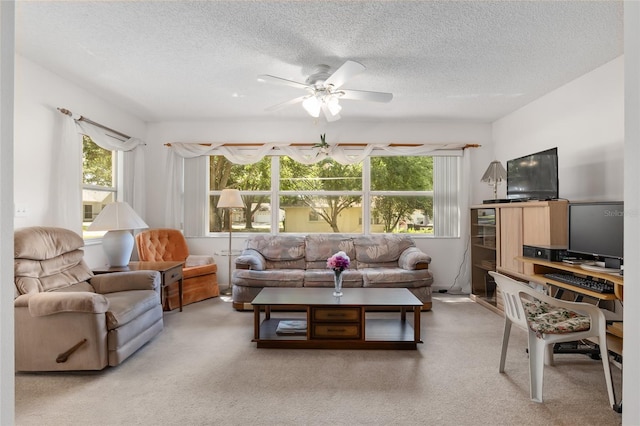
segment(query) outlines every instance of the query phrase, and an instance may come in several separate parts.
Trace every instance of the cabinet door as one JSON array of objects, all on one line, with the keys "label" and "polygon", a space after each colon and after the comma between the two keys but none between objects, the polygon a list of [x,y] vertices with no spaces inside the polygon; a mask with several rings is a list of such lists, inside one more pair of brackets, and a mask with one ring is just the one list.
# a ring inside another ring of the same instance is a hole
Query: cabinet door
[{"label": "cabinet door", "polygon": [[523,221],[523,245],[540,246],[551,245],[550,235],[551,237],[549,206],[545,207],[530,207],[524,208],[522,213]]},{"label": "cabinet door", "polygon": [[499,267],[512,272],[523,273],[523,268],[522,263],[516,260],[515,257],[522,256],[523,234],[523,208],[500,208],[500,242]]}]

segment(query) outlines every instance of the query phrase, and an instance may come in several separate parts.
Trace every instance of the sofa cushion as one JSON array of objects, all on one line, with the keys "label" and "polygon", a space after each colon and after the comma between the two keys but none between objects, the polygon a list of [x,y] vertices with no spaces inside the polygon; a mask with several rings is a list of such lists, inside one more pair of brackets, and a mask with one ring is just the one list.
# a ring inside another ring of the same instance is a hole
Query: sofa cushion
[{"label": "sofa cushion", "polygon": [[306,236],[306,246],[305,251],[306,269],[319,269],[326,268],[327,259],[339,251],[344,251],[351,260],[355,257],[355,250],[352,237],[339,234],[315,234]]},{"label": "sofa cushion", "polygon": [[[309,269],[305,271],[304,278],[304,287],[334,287],[334,272],[329,269]],[[343,283],[342,286],[347,288],[354,287],[363,287],[363,281],[361,272],[356,270],[346,270],[342,272]]]},{"label": "sofa cushion", "polygon": [[246,248],[255,250],[261,253],[266,261],[266,269],[305,269],[305,238],[302,236],[279,236],[259,235],[247,240]]},{"label": "sofa cushion", "polygon": [[235,270],[233,276],[233,286],[261,287],[303,287],[304,273],[306,272],[302,269],[293,269],[287,270],[283,269],[262,271],[250,270]]},{"label": "sofa cushion", "polygon": [[200,266],[184,267],[183,270],[183,279],[187,279],[189,278],[196,277],[204,275],[209,275],[217,272],[217,264],[205,264]]},{"label": "sofa cushion", "polygon": [[371,266],[376,267],[386,267],[398,266],[398,259],[405,249],[416,246],[412,239],[408,236],[392,234],[393,235],[384,235],[354,236],[353,238],[355,249],[356,269],[366,268]]},{"label": "sofa cushion", "polygon": [[403,288],[422,287],[426,285],[432,285],[433,277],[429,270],[412,270],[412,271],[396,268],[366,268],[361,270],[363,281],[363,287],[392,287]]}]

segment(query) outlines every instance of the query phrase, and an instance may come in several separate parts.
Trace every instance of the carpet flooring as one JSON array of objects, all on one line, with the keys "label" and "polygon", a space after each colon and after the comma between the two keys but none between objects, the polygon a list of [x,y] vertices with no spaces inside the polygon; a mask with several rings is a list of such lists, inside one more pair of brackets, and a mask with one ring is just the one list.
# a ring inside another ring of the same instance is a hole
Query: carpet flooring
[{"label": "carpet flooring", "polygon": [[[253,342],[253,315],[249,312],[238,312],[219,297],[184,307],[184,312],[165,312],[165,330],[121,365],[98,372],[50,373],[17,373],[16,378],[16,425],[25,425],[368,425],[621,425],[621,415],[609,408],[601,362],[579,354],[558,354],[555,366],[545,368],[544,403],[530,402],[525,332],[513,328],[505,374],[498,373],[503,318],[462,296],[435,295],[432,311],[422,313],[422,341],[417,351],[375,350],[313,350],[257,349]],[[621,388],[621,371],[613,367],[614,385],[618,393]],[[381,316],[396,315],[392,313],[374,313]]]}]

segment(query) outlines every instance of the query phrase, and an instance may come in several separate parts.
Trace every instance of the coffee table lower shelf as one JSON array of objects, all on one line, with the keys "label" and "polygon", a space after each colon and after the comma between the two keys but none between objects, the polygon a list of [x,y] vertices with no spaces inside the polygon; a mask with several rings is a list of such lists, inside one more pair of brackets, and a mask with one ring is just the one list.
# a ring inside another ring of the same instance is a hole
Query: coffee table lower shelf
[{"label": "coffee table lower shelf", "polygon": [[409,322],[396,319],[389,319],[377,318],[365,320],[365,335],[358,339],[349,339],[311,338],[308,331],[306,335],[281,335],[276,333],[276,329],[280,321],[297,320],[301,318],[272,318],[263,320],[260,326],[260,338],[251,340],[257,343],[257,348],[330,349],[389,349],[416,350],[418,342],[414,340],[414,329]]}]

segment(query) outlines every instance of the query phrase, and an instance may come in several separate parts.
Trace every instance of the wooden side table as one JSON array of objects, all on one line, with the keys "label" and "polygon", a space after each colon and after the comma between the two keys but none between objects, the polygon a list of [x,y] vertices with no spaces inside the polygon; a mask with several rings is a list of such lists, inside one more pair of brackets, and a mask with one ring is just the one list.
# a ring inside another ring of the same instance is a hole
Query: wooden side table
[{"label": "wooden side table", "polygon": [[121,267],[115,267],[107,266],[93,269],[93,274],[103,274],[117,272],[123,272],[145,270],[152,270],[160,272],[161,276],[161,305],[164,306],[164,297],[165,287],[178,281],[179,291],[179,308],[181,313],[183,309],[183,262],[175,261],[162,261],[158,262],[146,261],[131,261],[127,266]]}]

